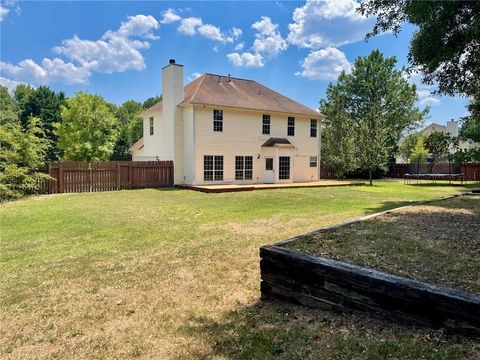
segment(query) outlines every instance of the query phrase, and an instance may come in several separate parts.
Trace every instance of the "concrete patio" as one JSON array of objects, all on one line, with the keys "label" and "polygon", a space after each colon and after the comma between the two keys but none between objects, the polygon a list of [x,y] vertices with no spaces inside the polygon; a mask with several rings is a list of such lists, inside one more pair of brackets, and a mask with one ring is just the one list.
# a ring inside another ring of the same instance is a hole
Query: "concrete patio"
[{"label": "concrete patio", "polygon": [[341,186],[359,186],[364,185],[364,181],[356,180],[341,181],[333,180],[321,180],[314,182],[299,182],[279,184],[280,183],[268,184],[232,184],[210,185],[200,185],[196,186],[182,185],[177,185],[177,187],[198,191],[208,193],[238,192],[244,191],[265,190],[273,189],[292,188],[326,187]]}]

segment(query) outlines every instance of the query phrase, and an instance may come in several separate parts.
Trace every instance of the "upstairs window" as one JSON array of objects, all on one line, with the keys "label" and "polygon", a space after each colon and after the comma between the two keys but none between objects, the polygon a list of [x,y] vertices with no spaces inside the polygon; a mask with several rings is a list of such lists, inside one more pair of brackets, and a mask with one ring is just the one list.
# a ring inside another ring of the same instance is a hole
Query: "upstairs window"
[{"label": "upstairs window", "polygon": [[263,114],[262,129],[262,134],[269,135],[270,133],[270,115]]},{"label": "upstairs window", "polygon": [[310,137],[317,137],[317,120],[315,119],[311,119],[310,128]]},{"label": "upstairs window", "polygon": [[223,181],[223,156],[204,155],[204,181]]},{"label": "upstairs window", "polygon": [[295,118],[293,117],[288,117],[287,135],[288,136],[294,136],[295,132]]},{"label": "upstairs window", "polygon": [[154,135],[154,119],[155,118],[151,117],[149,119],[149,133],[150,135]]},{"label": "upstairs window", "polygon": [[223,110],[213,110],[213,130],[217,132],[222,132],[223,130]]},{"label": "upstairs window", "polygon": [[317,156],[310,156],[310,158],[309,163],[310,167],[317,167]]},{"label": "upstairs window", "polygon": [[252,180],[253,174],[253,157],[251,156],[236,156],[235,159],[235,180]]}]

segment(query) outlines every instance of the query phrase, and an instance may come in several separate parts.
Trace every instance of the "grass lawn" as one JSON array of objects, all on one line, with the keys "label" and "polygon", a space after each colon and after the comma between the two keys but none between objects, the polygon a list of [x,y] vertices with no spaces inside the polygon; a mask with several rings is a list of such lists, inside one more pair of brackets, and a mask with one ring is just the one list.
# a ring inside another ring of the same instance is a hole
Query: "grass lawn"
[{"label": "grass lawn", "polygon": [[306,253],[328,257],[360,265],[426,282],[472,292],[480,293],[480,195],[469,195],[412,207],[364,221],[336,228],[286,244],[286,247]]},{"label": "grass lawn", "polygon": [[259,301],[259,246],[353,218],[417,201],[445,196],[466,189],[453,186],[407,186],[397,181],[378,181],[375,186],[326,188],[290,189],[218,194],[206,194],[185,190],[143,190],[46,196],[3,204],[1,210],[0,286],[0,357],[5,358],[243,358],[266,359],[280,357],[289,359],[308,358],[360,358],[453,359],[478,358],[480,347],[478,340],[446,335],[441,332],[389,324],[366,317],[346,316],[279,303],[263,303]]}]

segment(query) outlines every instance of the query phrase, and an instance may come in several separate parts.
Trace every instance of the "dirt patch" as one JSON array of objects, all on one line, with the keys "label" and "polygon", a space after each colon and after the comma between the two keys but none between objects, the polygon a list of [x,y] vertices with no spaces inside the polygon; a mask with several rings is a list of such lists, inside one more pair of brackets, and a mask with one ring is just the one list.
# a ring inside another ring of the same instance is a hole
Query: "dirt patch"
[{"label": "dirt patch", "polygon": [[480,293],[480,196],[464,196],[456,198],[440,201],[424,205],[415,206],[368,220],[337,228],[285,245],[290,248],[308,253],[346,261],[356,264],[430,283]]}]

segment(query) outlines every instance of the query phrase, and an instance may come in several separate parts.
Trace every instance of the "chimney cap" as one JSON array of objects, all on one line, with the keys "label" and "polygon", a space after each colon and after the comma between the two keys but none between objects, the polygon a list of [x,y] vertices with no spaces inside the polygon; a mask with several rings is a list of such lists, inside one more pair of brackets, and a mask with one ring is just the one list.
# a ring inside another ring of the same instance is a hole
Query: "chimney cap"
[{"label": "chimney cap", "polygon": [[169,59],[169,64],[175,64],[175,59]]}]

